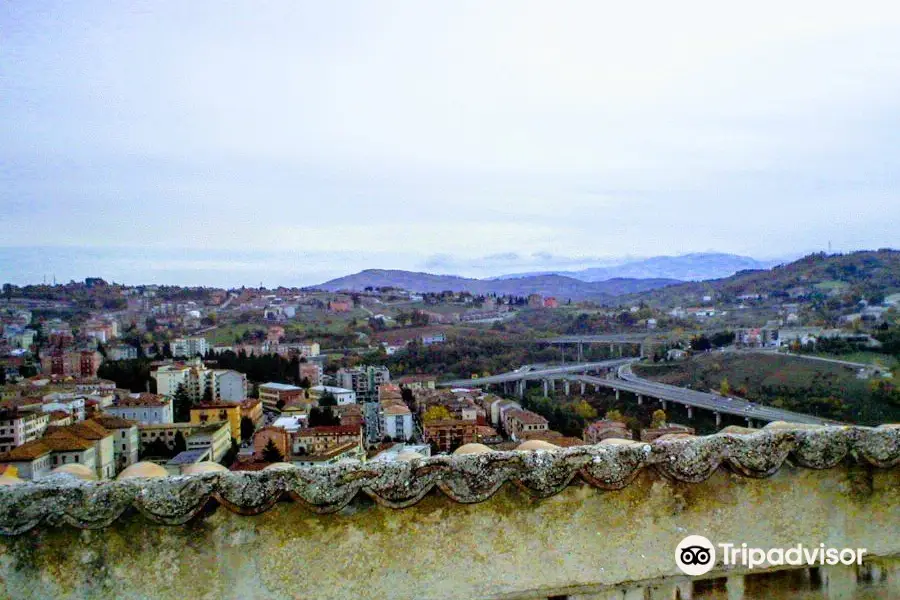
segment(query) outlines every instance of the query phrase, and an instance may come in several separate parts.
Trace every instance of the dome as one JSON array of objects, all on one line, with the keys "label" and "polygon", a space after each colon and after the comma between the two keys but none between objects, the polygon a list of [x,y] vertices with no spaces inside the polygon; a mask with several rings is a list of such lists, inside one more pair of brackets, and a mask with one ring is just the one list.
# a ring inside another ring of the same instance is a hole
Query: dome
[{"label": "dome", "polygon": [[542,440],[529,440],[519,445],[516,449],[518,451],[545,450],[551,450],[558,449],[558,446]]},{"label": "dome", "polygon": [[0,475],[0,485],[14,485],[24,483],[24,481],[17,477],[9,475]]},{"label": "dome", "polygon": [[98,479],[95,472],[84,464],[69,463],[62,465],[51,470],[51,474],[64,473],[86,481],[94,481]]},{"label": "dome", "polygon": [[192,475],[210,472],[217,472],[228,471],[228,469],[221,464],[211,461],[202,461],[197,463],[185,466],[182,470],[182,474],[188,475]]},{"label": "dome", "polygon": [[757,430],[745,427],[734,425],[730,425],[718,431],[718,433],[735,434],[743,435],[755,433]]},{"label": "dome", "polygon": [[262,470],[274,470],[291,469],[296,468],[294,464],[283,462],[276,462],[267,466]]},{"label": "dome", "polygon": [[634,440],[618,438],[607,438],[599,442],[600,445],[615,446],[624,446],[637,444],[641,443]]},{"label": "dome", "polygon": [[412,460],[426,458],[423,454],[417,452],[411,451],[404,451],[397,454],[396,458],[398,461],[402,461],[407,462]]},{"label": "dome", "polygon": [[468,443],[461,446],[453,452],[454,455],[477,454],[491,452],[491,448],[479,443]]},{"label": "dome", "polygon": [[818,429],[824,427],[821,425],[799,423],[791,423],[783,421],[775,421],[767,424],[764,429],[770,430],[774,429],[778,430],[787,429]]},{"label": "dome", "polygon": [[117,479],[136,478],[147,478],[166,477],[168,473],[165,468],[155,463],[147,461],[143,461],[131,465],[125,469],[118,475]]}]

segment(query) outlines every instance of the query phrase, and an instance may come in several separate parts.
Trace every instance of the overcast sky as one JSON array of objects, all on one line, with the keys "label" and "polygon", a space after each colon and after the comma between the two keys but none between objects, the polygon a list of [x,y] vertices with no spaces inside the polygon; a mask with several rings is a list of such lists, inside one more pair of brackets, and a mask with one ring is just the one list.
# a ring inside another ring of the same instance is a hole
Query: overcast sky
[{"label": "overcast sky", "polygon": [[[0,4],[0,247],[69,246],[113,253],[120,247],[158,257],[152,268],[228,269],[230,250],[303,256],[307,264],[292,267],[301,283],[370,267],[426,269],[473,273],[489,255],[502,273],[625,255],[644,256],[714,250],[771,258],[832,247],[836,250],[900,246],[900,6],[895,2],[752,2],[678,2],[374,1],[352,2],[28,2]],[[38,276],[17,271],[4,279]]]}]

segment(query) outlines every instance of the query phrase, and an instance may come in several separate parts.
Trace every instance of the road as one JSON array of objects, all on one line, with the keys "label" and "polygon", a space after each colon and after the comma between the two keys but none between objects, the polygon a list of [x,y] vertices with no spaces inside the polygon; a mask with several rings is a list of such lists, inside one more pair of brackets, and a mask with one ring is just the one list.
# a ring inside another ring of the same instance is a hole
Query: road
[{"label": "road", "polygon": [[749,419],[768,421],[782,421],[821,425],[842,423],[836,421],[761,405],[738,398],[720,396],[715,394],[697,391],[643,379],[634,374],[630,363],[619,367],[616,379],[609,379],[591,376],[579,375],[569,377],[569,379],[625,391],[649,397],[721,413],[734,415]]},{"label": "road", "polygon": [[842,360],[810,355],[787,352],[780,352],[776,350],[751,349],[749,350],[742,350],[745,352],[763,354],[774,354],[794,357],[800,359],[830,363],[845,366],[856,369],[869,369],[878,372],[890,372],[890,370],[884,367],[878,365],[866,363],[860,363]]},{"label": "road", "polygon": [[468,379],[462,379],[438,383],[439,386],[450,387],[478,387],[484,385],[513,382],[524,380],[542,379],[546,378],[559,377],[563,375],[585,371],[618,367],[638,359],[626,358],[588,363],[583,363],[540,369],[528,370],[524,371],[520,370],[487,377]]}]

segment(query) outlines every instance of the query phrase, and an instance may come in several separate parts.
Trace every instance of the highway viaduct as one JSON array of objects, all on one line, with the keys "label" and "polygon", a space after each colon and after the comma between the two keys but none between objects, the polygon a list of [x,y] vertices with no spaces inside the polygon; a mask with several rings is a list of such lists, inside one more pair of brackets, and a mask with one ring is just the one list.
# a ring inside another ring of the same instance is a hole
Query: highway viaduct
[{"label": "highway viaduct", "polygon": [[689,419],[693,417],[694,409],[710,410],[715,415],[717,427],[721,426],[721,415],[726,414],[742,417],[751,428],[757,422],[782,421],[815,425],[833,425],[841,423],[811,415],[764,406],[739,398],[729,397],[663,384],[638,377],[631,371],[631,365],[640,359],[628,358],[539,369],[524,369],[487,377],[449,381],[437,384],[446,387],[483,387],[500,384],[506,393],[511,393],[510,386],[514,385],[515,394],[524,398],[527,381],[541,381],[545,397],[557,387],[557,381],[561,381],[564,394],[570,396],[572,383],[578,385],[583,395],[591,385],[596,390],[603,387],[615,390],[617,400],[622,391],[634,394],[639,405],[646,399],[658,401],[664,410],[670,402],[686,407]]}]

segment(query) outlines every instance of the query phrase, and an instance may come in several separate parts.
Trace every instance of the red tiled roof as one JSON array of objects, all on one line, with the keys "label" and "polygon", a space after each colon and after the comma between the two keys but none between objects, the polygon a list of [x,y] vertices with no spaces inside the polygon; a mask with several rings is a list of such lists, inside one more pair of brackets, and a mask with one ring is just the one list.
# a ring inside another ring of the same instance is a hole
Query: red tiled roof
[{"label": "red tiled roof", "polygon": [[297,435],[301,437],[316,436],[355,435],[360,434],[360,427],[356,425],[345,426],[339,425],[337,426],[320,426],[299,430]]}]

